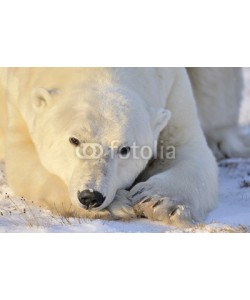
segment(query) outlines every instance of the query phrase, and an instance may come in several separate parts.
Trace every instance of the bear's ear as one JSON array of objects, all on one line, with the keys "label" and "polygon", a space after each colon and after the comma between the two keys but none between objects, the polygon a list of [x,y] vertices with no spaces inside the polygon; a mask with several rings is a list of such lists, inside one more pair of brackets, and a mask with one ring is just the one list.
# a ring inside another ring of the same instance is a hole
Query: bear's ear
[{"label": "bear's ear", "polygon": [[153,114],[152,123],[152,127],[154,134],[155,139],[157,139],[161,131],[165,128],[169,121],[171,117],[171,113],[169,110],[162,108],[163,109],[159,109],[156,111],[154,110]]},{"label": "bear's ear", "polygon": [[48,106],[50,104],[51,100],[51,95],[50,91],[47,90],[43,88],[36,88],[32,90],[31,94],[31,98],[32,106],[37,110],[41,110]]}]

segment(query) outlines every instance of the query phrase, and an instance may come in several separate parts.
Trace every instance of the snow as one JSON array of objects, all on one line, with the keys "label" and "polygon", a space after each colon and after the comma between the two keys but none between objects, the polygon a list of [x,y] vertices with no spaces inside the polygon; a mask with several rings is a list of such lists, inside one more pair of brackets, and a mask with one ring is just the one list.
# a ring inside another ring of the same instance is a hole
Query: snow
[{"label": "snow", "polygon": [[[4,163],[0,162],[0,232],[77,232],[92,233],[96,232],[103,233],[112,232],[148,232],[152,233],[175,232],[250,232],[250,158],[248,159],[230,159],[219,162],[219,202],[217,207],[208,214],[203,224],[198,224],[191,228],[179,229],[144,219],[139,219],[128,222],[117,221],[89,220],[70,218],[66,218],[54,216],[48,211],[37,207],[14,194],[7,184],[4,169]],[[244,76],[246,84],[244,95],[244,100],[241,107],[240,122],[244,127],[242,133],[249,135],[250,131],[247,125],[250,124],[250,68],[244,68]]]},{"label": "snow", "polygon": [[7,184],[4,173],[4,163],[0,164],[0,232],[86,232],[92,233],[97,232],[149,232],[153,233],[170,232],[250,232],[250,159],[228,159],[220,162],[220,182],[219,203],[216,209],[209,213],[204,223],[193,227],[182,230],[144,219],[133,220],[129,222],[96,220],[89,220],[58,217],[54,216],[48,211],[36,207],[29,203],[25,202],[22,198],[15,196]]}]

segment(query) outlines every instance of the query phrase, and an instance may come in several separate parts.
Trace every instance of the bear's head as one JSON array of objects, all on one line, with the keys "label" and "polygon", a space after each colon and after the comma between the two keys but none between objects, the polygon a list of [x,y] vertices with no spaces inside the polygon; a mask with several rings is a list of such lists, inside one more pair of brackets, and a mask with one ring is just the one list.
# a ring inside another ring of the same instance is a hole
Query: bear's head
[{"label": "bear's head", "polygon": [[45,87],[33,88],[31,95],[31,99],[33,110],[33,116],[31,120],[30,133],[37,150],[40,159],[45,168],[62,179],[68,188],[72,203],[76,204],[85,209],[93,209],[100,210],[108,206],[113,200],[118,190],[129,188],[155,154],[159,134],[167,124],[171,113],[165,109],[156,109],[152,107],[147,107],[138,94],[116,85],[106,85],[97,81],[96,85],[89,85],[79,84],[66,87],[52,88]]}]

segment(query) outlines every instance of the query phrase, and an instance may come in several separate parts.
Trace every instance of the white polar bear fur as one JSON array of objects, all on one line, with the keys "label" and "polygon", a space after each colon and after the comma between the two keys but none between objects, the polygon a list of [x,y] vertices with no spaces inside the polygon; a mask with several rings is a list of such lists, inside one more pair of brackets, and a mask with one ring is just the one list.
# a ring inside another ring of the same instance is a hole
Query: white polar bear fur
[{"label": "white polar bear fur", "polygon": [[218,159],[222,159],[228,157],[250,157],[250,143],[245,136],[239,132],[238,125],[239,113],[243,87],[242,72],[241,68],[187,68],[191,80],[196,101],[201,124],[209,145]]},{"label": "white polar bear fur", "polygon": [[[77,216],[91,218],[118,218],[125,219],[141,216],[179,226],[203,219],[206,213],[217,204],[217,166],[213,155],[206,142],[199,120],[196,107],[200,114],[202,127],[210,140],[211,148],[222,141],[213,132],[213,128],[223,132],[224,127],[233,128],[234,139],[239,140],[236,130],[238,105],[240,89],[240,71],[233,68],[224,69],[208,68],[189,68],[188,72],[183,68],[15,68],[1,69],[0,110],[1,114],[0,141],[0,155],[5,158],[8,182],[16,193],[39,205],[49,207],[53,212],[68,216]],[[152,162],[146,159],[129,159],[124,161],[118,158],[110,159],[110,146],[114,140],[126,146],[135,141],[140,146],[146,145],[152,149],[155,139],[161,142],[161,146],[165,149],[170,145],[176,147],[176,159],[156,159]],[[105,153],[101,159],[85,161],[77,158],[74,147],[67,141],[71,135],[77,136],[82,142],[96,142],[103,146]],[[89,211],[83,208],[77,199],[77,191],[87,188],[100,191],[107,198],[99,209]],[[241,155],[240,149],[235,153],[230,144],[224,143],[228,154],[236,154]],[[220,85],[230,87],[226,97],[224,89],[220,89]],[[220,146],[215,152],[220,157],[223,153]],[[216,88],[211,88],[212,81],[218,83]],[[136,184],[128,191],[131,186],[137,177]],[[244,155],[250,154],[244,148]]]}]

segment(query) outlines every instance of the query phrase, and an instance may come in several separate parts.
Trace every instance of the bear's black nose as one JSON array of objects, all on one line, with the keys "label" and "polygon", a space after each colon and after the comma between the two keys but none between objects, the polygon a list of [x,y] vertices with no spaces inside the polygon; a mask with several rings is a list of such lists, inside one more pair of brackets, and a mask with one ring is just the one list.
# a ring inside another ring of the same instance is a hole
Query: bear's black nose
[{"label": "bear's black nose", "polygon": [[87,189],[89,190],[79,191],[78,194],[78,198],[81,204],[83,204],[86,209],[90,209],[98,207],[102,205],[105,200],[105,198],[100,192]]}]

